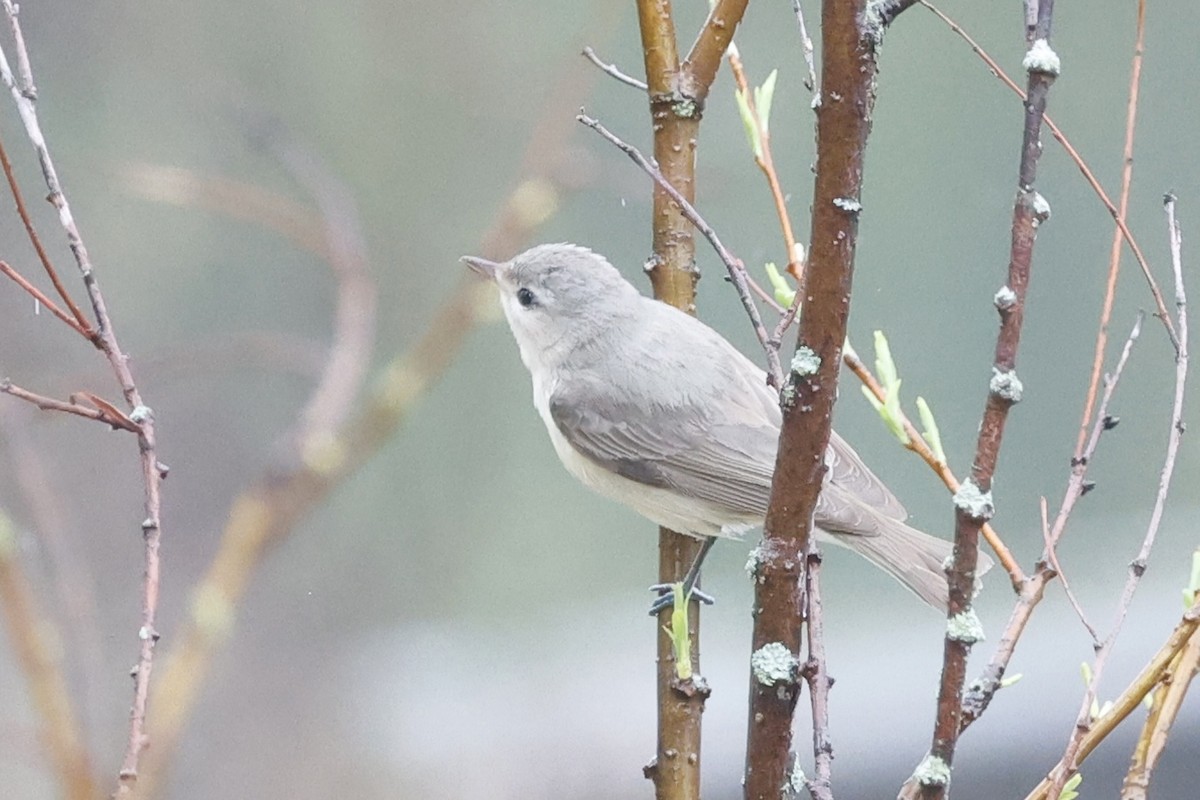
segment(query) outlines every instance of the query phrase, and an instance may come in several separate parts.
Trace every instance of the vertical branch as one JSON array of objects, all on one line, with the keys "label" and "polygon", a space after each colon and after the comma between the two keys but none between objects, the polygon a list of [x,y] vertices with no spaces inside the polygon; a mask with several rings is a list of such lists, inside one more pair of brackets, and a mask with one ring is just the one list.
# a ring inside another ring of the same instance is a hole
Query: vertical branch
[{"label": "vertical branch", "polygon": [[943,665],[937,701],[937,714],[929,753],[914,775],[926,800],[939,800],[946,796],[956,744],[961,730],[963,690],[970,648],[983,636],[972,605],[980,528],[994,512],[991,488],[1008,412],[1021,397],[1022,387],[1015,370],[1037,228],[1049,215],[1049,205],[1034,189],[1041,146],[1040,134],[1049,90],[1060,69],[1059,58],[1048,46],[1053,10],[1053,0],[1041,0],[1037,5],[1037,24],[1029,34],[1029,47],[1024,62],[1028,77],[1022,145],[1012,227],[1011,250],[1007,284],[995,296],[1000,319],[990,384],[970,476],[955,495],[955,538],[953,563],[948,571],[949,587],[948,623],[944,642]]},{"label": "vertical branch", "polygon": [[865,152],[873,106],[877,47],[884,27],[868,19],[867,1],[841,2],[826,1],[822,11],[822,103],[817,110],[817,173],[814,192],[810,253],[803,288],[805,310],[799,329],[796,354],[786,379],[781,436],[757,573],[745,789],[747,800],[779,797],[787,785],[793,785],[792,718],[799,693],[802,581],[813,516],[826,469],[824,457],[830,436],[832,412],[848,316]]},{"label": "vertical branch", "polygon": [[4,52],[0,48],[0,76],[12,95],[26,132],[38,158],[49,194],[47,199],[57,209],[60,222],[80,273],[97,322],[97,345],[105,355],[130,409],[130,418],[136,423],[144,496],[144,517],[139,527],[144,541],[144,560],[140,624],[138,629],[139,655],[134,671],[134,696],[130,714],[128,742],[119,773],[118,796],[128,794],[136,782],[140,755],[148,743],[146,720],[149,685],[158,635],[156,628],[160,575],[159,547],[161,536],[161,484],[167,468],[158,461],[154,413],[144,402],[133,376],[128,358],[119,344],[89,256],[62,188],[37,116],[28,57],[12,0],[3,0],[3,8],[13,31],[18,63],[22,72],[22,85],[17,84]]},{"label": "vertical branch", "polygon": [[[637,0],[654,142],[653,156],[666,180],[691,204],[695,198],[695,152],[704,103],[722,57],[745,10],[747,0],[718,0],[683,64],[680,60],[670,0]],[[690,680],[682,686],[675,673],[675,658],[669,637],[657,636],[658,737],[655,760],[644,772],[653,781],[659,800],[697,800],[700,796],[700,721],[707,689]],[[690,313],[694,312],[695,284],[698,276],[694,262],[695,244],[691,225],[667,192],[656,183],[653,194],[652,239],[653,254],[647,266],[655,297]],[[659,583],[670,584],[680,581],[700,552],[701,541],[663,528],[659,538]],[[694,667],[699,674],[699,603],[690,600],[688,638]],[[670,608],[659,613],[659,626],[670,624]]]}]

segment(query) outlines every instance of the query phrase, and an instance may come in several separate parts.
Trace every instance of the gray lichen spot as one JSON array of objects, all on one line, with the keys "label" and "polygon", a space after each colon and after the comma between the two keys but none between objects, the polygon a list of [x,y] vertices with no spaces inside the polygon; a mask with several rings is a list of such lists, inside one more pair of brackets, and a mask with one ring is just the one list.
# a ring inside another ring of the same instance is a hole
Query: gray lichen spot
[{"label": "gray lichen spot", "polygon": [[679,118],[690,119],[697,116],[698,106],[694,99],[686,98],[678,98],[672,105],[672,110],[675,116]]},{"label": "gray lichen spot", "polygon": [[1023,59],[1023,68],[1029,73],[1038,73],[1058,76],[1061,72],[1061,59],[1051,47],[1046,39],[1036,39]]},{"label": "gray lichen spot", "polygon": [[756,681],[761,685],[768,686],[783,683],[794,683],[799,669],[799,662],[795,655],[783,644],[779,642],[770,642],[752,653],[751,662],[752,673]]},{"label": "gray lichen spot", "polygon": [[780,393],[780,400],[782,408],[789,409],[793,407],[796,397],[796,387],[790,382],[786,382]]},{"label": "gray lichen spot", "polygon": [[971,645],[984,640],[985,637],[981,622],[973,608],[969,608],[951,617],[947,621],[946,637],[951,640]]},{"label": "gray lichen spot", "polygon": [[844,211],[853,214],[858,214],[862,211],[862,207],[861,203],[853,198],[839,197],[833,200],[833,204]]},{"label": "gray lichen spot", "polygon": [[143,405],[138,405],[129,413],[129,419],[138,424],[142,424],[153,417],[153,412],[150,407]]},{"label": "gray lichen spot", "polygon": [[912,778],[922,785],[931,786],[939,785],[944,786],[949,784],[951,776],[951,768],[944,760],[931,754],[927,754],[914,771]]},{"label": "gray lichen spot", "polygon": [[814,111],[820,108],[822,104],[822,98],[821,93],[818,89],[814,94],[813,98],[811,102],[811,107]]},{"label": "gray lichen spot", "polygon": [[998,309],[1003,311],[1011,308],[1017,303],[1017,296],[1015,292],[1011,287],[1004,285],[995,293],[993,300],[995,305]]},{"label": "gray lichen spot", "polygon": [[757,578],[759,568],[763,559],[763,550],[759,547],[754,547],[748,554],[747,560],[744,566],[746,573],[752,578]]},{"label": "gray lichen spot", "polygon": [[953,496],[954,506],[975,519],[986,520],[991,518],[996,513],[991,491],[982,492],[972,478],[966,478]]},{"label": "gray lichen spot", "polygon": [[787,781],[782,788],[784,797],[789,798],[795,798],[802,797],[807,786],[807,778],[803,770],[799,755],[797,752],[792,767],[788,775]]},{"label": "gray lichen spot", "polygon": [[1023,385],[1014,370],[1003,371],[993,366],[993,374],[989,384],[989,390],[998,397],[1014,404],[1021,401],[1023,394]]},{"label": "gray lichen spot", "polygon": [[1035,191],[1028,194],[1028,202],[1033,213],[1036,221],[1039,225],[1049,220],[1051,216],[1051,208],[1049,202],[1039,193]]},{"label": "gray lichen spot", "polygon": [[791,371],[798,376],[807,376],[816,374],[821,364],[821,359],[812,349],[803,345],[797,348],[790,365]]}]

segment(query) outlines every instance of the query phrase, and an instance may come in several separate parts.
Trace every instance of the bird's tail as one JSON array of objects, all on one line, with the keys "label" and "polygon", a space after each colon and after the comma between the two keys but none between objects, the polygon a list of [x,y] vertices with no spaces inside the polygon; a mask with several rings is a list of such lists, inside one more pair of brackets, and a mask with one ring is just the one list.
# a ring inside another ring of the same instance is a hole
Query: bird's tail
[{"label": "bird's tail", "polygon": [[[852,534],[833,531],[822,531],[827,535],[822,538],[854,551],[890,575],[928,604],[943,611],[948,607],[948,587],[944,564],[953,551],[952,542],[931,536],[892,519],[879,516],[880,532],[875,535]],[[993,564],[992,559],[981,551],[977,564],[977,577],[983,575]]]}]

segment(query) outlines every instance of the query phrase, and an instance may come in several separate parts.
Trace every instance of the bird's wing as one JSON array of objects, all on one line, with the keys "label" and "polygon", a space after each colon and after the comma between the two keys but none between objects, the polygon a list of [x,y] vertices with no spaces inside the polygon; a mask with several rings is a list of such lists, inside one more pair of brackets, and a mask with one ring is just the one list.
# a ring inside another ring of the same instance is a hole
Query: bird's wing
[{"label": "bird's wing", "polygon": [[831,435],[826,461],[830,470],[826,482],[841,488],[858,501],[867,504],[876,512],[894,520],[902,522],[909,517],[906,509],[890,490],[867,466],[849,444],[835,430]]},{"label": "bird's wing", "polygon": [[[559,381],[549,399],[550,416],[567,441],[583,456],[632,480],[723,506],[735,513],[766,515],[779,431],[779,409],[761,371],[712,330],[684,314],[667,316],[668,325],[689,327],[706,345],[691,351],[691,363],[664,354],[626,353],[625,385],[619,389],[589,371],[576,370],[569,381]],[[641,387],[636,395],[627,385]]]}]

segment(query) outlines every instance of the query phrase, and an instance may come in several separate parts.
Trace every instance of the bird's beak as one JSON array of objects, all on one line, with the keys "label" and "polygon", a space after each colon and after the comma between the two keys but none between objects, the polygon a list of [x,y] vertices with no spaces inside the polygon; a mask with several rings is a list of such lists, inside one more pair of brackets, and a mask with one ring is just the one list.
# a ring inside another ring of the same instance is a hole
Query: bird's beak
[{"label": "bird's beak", "polygon": [[481,258],[469,256],[464,256],[459,260],[464,263],[475,272],[486,279],[495,280],[499,270],[502,264]]}]

